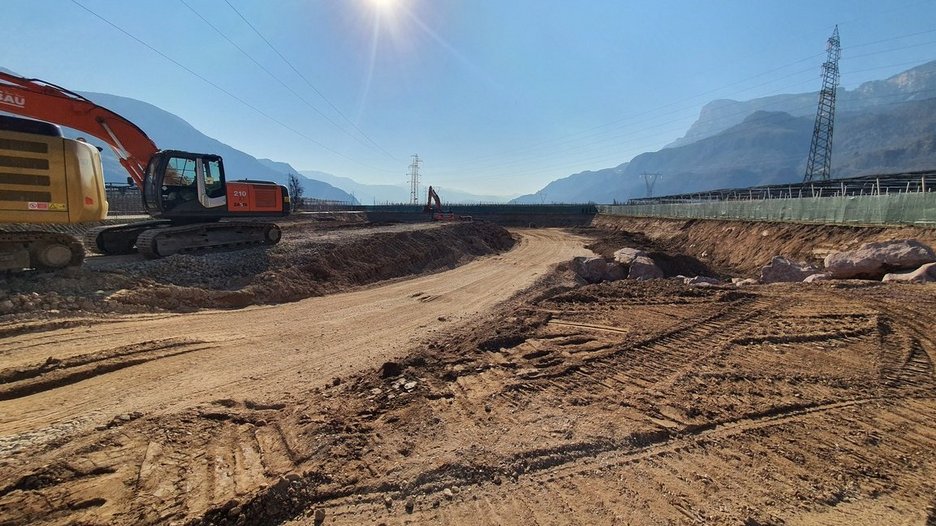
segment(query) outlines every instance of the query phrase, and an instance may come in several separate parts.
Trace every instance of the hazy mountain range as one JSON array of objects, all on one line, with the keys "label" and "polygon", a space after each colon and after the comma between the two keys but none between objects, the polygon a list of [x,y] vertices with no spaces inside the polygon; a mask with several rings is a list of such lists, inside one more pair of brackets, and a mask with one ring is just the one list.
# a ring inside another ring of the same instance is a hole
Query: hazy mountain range
[{"label": "hazy mountain range", "polygon": [[[336,176],[328,173],[311,170],[304,170],[300,172],[307,177],[323,181],[349,192],[362,204],[368,205],[372,204],[405,203],[410,201],[410,188],[408,184],[390,185],[375,185],[359,183],[349,178]],[[440,199],[445,203],[473,204],[478,203],[500,203],[507,202],[512,196],[480,195],[449,188],[444,186],[433,185],[434,190],[440,195]],[[421,184],[417,202],[423,203],[427,198],[427,185]]]},{"label": "hazy mountain range", "polygon": [[[89,92],[79,92],[85,97],[123,116],[136,124],[162,149],[177,149],[200,153],[211,153],[220,155],[224,161],[225,172],[227,180],[248,179],[273,181],[285,185],[290,173],[299,175],[304,189],[304,196],[330,200],[354,202],[352,196],[342,190],[323,182],[303,177],[299,172],[288,165],[272,167],[250,155],[203,134],[180,117],[147,103],[134,99],[108,94]],[[119,164],[112,150],[106,146],[102,152],[106,182],[126,182],[127,173]]]},{"label": "hazy mountain range", "polygon": [[[716,100],[704,106],[698,119],[681,138],[659,151],[645,153],[615,167],[579,173],[551,182],[538,192],[513,199],[515,203],[589,202],[605,203],[647,196],[644,174],[660,174],[654,188],[654,196],[714,189],[802,181],[811,140],[818,95],[814,93],[779,95],[746,101]],[[839,89],[833,138],[832,176],[838,178],[867,174],[936,168],[936,60],[883,80],[867,82],[852,91]]]},{"label": "hazy mountain range", "polygon": [[[609,202],[647,196],[644,174],[660,174],[654,188],[654,196],[711,189],[802,181],[811,137],[818,93],[777,95],[745,101],[715,100],[705,105],[684,136],[656,152],[646,152],[614,167],[578,173],[551,182],[537,192],[512,199],[513,203]],[[882,80],[866,82],[854,90],[839,89],[838,95],[833,146],[833,177],[936,168],[936,60]],[[221,154],[228,178],[270,180],[285,184],[290,173],[299,175],[306,197],[369,204],[409,202],[411,193],[407,184],[371,185],[315,170],[297,170],[288,163],[259,159],[207,136],[176,115],[139,100],[107,94],[86,92],[82,95],[122,115],[141,127],[162,148]],[[476,195],[444,187],[435,187],[445,203],[504,202],[503,196]],[[124,183],[127,175],[109,148],[103,148],[106,181]],[[419,203],[425,199],[425,187],[420,188]]]}]

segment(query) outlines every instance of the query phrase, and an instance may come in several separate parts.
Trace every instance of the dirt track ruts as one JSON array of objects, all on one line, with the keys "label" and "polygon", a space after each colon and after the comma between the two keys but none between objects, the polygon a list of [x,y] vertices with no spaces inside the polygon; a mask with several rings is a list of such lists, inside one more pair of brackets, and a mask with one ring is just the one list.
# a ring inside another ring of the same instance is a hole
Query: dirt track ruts
[{"label": "dirt track ruts", "polygon": [[[135,412],[149,414],[176,410],[219,398],[275,398],[298,388],[315,386],[394,357],[414,343],[467,319],[532,283],[553,264],[587,252],[578,238],[557,230],[522,231],[517,248],[502,255],[485,258],[448,271],[349,293],[309,299],[284,305],[252,307],[236,311],[205,311],[187,314],[123,316],[104,321],[92,319],[64,329],[57,320],[45,331],[41,322],[24,328],[24,333],[4,338],[0,346],[2,369],[42,367],[46,363],[59,374],[72,363],[86,367],[74,380],[49,384],[49,389],[21,387],[0,403],[0,456],[22,448],[25,437],[32,448],[47,440],[108,422],[117,415]],[[120,353],[130,347],[162,348],[182,336],[188,339],[181,348],[175,344],[172,352]],[[108,358],[109,366],[90,371],[81,356],[114,354],[121,355]]]}]

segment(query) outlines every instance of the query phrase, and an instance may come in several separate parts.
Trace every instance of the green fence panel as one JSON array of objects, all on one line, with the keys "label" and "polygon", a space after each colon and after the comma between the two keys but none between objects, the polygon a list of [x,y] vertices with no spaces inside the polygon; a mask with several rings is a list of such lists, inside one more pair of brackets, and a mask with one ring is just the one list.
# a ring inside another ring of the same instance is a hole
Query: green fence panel
[{"label": "green fence panel", "polygon": [[609,215],[690,219],[724,219],[766,221],[852,224],[936,226],[936,192],[905,193],[878,195],[748,200],[618,205],[598,205],[599,213]]}]

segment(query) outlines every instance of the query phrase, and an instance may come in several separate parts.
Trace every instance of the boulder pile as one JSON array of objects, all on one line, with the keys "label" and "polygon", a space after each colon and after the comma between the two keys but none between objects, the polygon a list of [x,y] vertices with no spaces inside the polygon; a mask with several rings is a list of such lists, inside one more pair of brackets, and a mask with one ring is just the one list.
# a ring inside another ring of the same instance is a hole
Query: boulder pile
[{"label": "boulder pile", "polygon": [[807,263],[793,261],[781,256],[776,256],[761,271],[759,283],[796,282],[813,282],[834,279],[855,279],[878,280],[889,282],[912,282],[917,283],[936,282],[936,252],[930,247],[914,239],[905,239],[862,244],[858,249],[848,251],[834,252],[825,257],[823,270]]},{"label": "boulder pile", "polygon": [[[914,239],[905,239],[862,244],[858,249],[830,253],[821,263],[796,261],[779,255],[772,258],[768,264],[762,267],[758,278],[732,278],[730,283],[738,287],[760,284],[803,282],[808,283],[844,279],[866,279],[888,282],[902,282],[919,283],[936,282],[936,250]],[[614,252],[612,261],[599,257],[575,257],[570,268],[586,283],[610,282],[623,279],[638,280],[663,279],[668,276],[646,251],[625,247]],[[674,276],[690,286],[710,287],[729,284],[711,276]]]},{"label": "boulder pile", "polygon": [[614,253],[614,260],[609,262],[600,257],[577,257],[573,259],[572,270],[583,280],[588,283],[594,283],[615,281],[623,279],[642,280],[665,278],[665,274],[647,253],[638,249],[624,248]]}]

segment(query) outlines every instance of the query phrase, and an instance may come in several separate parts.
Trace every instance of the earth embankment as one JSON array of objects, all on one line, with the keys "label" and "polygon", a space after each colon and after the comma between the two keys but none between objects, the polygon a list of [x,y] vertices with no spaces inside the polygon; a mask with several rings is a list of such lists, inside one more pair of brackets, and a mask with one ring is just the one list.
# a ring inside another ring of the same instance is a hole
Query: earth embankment
[{"label": "earth embankment", "polygon": [[863,243],[896,239],[915,239],[932,246],[936,246],[936,228],[912,227],[872,227],[763,222],[635,218],[603,215],[595,217],[591,226],[602,240],[592,248],[606,256],[623,245],[696,258],[721,274],[754,276],[774,256],[782,255],[792,259],[818,263],[831,252],[854,249]]},{"label": "earth embankment", "polygon": [[282,223],[283,240],[275,247],[200,254],[180,254],[157,260],[146,260],[137,255],[88,258],[83,267],[52,273],[31,272],[0,276],[0,313],[14,319],[42,316],[95,312],[127,313],[168,311],[185,312],[208,308],[238,308],[250,305],[282,303],[347,290],[381,281],[449,269],[478,257],[508,250],[515,242],[506,230],[491,223],[481,222],[446,224],[374,225],[365,223],[323,224],[291,217]]}]

